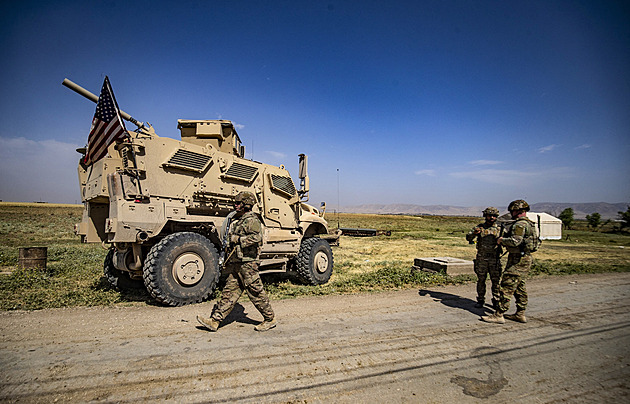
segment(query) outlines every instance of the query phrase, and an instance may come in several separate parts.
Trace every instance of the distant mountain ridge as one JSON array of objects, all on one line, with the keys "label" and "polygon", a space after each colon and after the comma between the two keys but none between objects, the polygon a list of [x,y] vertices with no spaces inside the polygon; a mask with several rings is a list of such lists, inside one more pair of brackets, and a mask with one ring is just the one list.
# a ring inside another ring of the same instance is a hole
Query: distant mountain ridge
[{"label": "distant mountain ridge", "polygon": [[[403,204],[365,204],[361,205],[345,206],[340,208],[340,212],[349,213],[384,214],[436,215],[449,216],[481,216],[481,213],[487,206],[478,206],[468,207],[444,205],[425,205]],[[586,216],[596,212],[600,214],[604,220],[609,219],[617,219],[619,211],[626,211],[630,203],[608,203],[604,202],[590,203],[568,203],[543,202],[530,204],[532,212],[544,212],[557,217],[565,208],[572,208],[574,212],[574,218],[583,220]],[[507,212],[507,206],[496,206],[502,213]]]}]

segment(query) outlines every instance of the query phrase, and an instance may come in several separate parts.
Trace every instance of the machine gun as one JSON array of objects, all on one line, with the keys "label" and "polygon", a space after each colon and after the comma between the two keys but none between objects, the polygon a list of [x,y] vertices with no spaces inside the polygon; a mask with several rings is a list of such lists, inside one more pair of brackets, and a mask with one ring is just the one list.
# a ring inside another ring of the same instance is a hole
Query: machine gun
[{"label": "machine gun", "polygon": [[[65,78],[61,85],[63,85],[97,104],[99,97],[77,84],[66,78]],[[127,113],[121,110],[120,109],[120,114],[122,118],[136,125],[140,129],[146,129],[144,123],[137,120]]]}]

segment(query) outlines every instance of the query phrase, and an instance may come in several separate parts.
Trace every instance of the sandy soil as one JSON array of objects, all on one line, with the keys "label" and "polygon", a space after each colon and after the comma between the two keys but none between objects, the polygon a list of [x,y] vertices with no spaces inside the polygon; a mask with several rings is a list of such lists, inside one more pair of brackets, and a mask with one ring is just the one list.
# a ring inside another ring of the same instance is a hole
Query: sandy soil
[{"label": "sandy soil", "polygon": [[538,278],[529,282],[529,323],[486,324],[478,320],[484,309],[474,309],[474,284],[372,294],[305,298],[272,302],[280,323],[276,329],[257,334],[253,328],[262,318],[249,302],[240,304],[215,334],[198,327],[194,316],[209,313],[212,303],[176,308],[146,306],[61,309],[0,313],[0,402],[272,402],[345,403],[368,402],[468,403],[486,402],[553,403],[627,402],[630,391],[630,273]]}]

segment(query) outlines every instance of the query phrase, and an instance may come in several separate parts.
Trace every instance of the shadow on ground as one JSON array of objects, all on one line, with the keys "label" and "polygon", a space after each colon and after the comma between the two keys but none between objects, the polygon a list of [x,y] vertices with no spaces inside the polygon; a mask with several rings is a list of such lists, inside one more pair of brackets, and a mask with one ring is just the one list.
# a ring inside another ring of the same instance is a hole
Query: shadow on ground
[{"label": "shadow on ground", "polygon": [[448,293],[447,293],[425,289],[420,289],[418,293],[421,296],[430,296],[430,297],[446,306],[467,311],[475,315],[484,315],[493,311],[489,305],[487,305],[482,308],[478,308],[474,307],[477,301]]},{"label": "shadow on ground", "polygon": [[[229,314],[220,324],[219,328],[224,327],[232,323],[237,323],[253,325],[257,325],[263,320],[257,320],[250,318],[245,310],[244,306],[237,302],[233,309]],[[197,325],[196,329],[207,331],[206,327],[201,325]],[[207,316],[210,317],[210,313],[207,313]],[[206,316],[206,314],[203,315]]]}]

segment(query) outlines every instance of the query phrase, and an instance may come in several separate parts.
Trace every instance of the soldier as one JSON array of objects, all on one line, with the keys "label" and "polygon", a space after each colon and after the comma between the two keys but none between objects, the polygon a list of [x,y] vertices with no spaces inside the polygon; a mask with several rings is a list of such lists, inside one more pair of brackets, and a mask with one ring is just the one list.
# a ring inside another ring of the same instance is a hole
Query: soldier
[{"label": "soldier", "polygon": [[210,318],[205,318],[197,315],[198,322],[211,331],[216,331],[221,321],[227,317],[244,291],[248,294],[250,300],[263,316],[264,321],[255,327],[255,331],[266,331],[277,326],[277,322],[258,272],[260,246],[262,242],[262,225],[256,214],[252,212],[252,207],[256,203],[255,195],[250,192],[245,191],[240,193],[236,196],[234,221],[230,226],[226,235],[229,241],[228,248],[229,254],[226,260],[226,269],[229,274],[220,300],[213,308]]},{"label": "soldier", "polygon": [[524,278],[527,274],[532,264],[531,252],[535,250],[538,237],[534,223],[526,217],[526,212],[531,209],[525,200],[516,200],[511,202],[508,208],[514,222],[508,230],[506,236],[498,238],[498,244],[506,247],[509,254],[506,268],[503,273],[500,288],[500,300],[494,314],[480,317],[484,322],[505,324],[504,314],[509,308],[511,296],[515,296],[516,310],[515,315],[505,315],[505,318],[526,324],[527,320],[524,313],[528,302],[528,298]]},{"label": "soldier", "polygon": [[498,209],[494,207],[488,207],[482,213],[486,221],[474,227],[471,231],[466,234],[466,239],[470,244],[474,244],[475,237],[477,240],[477,253],[474,263],[474,270],[477,276],[477,303],[475,307],[479,308],[483,307],[485,303],[486,287],[486,281],[488,274],[491,282],[492,305],[496,309],[500,294],[499,292],[501,273],[500,259],[501,253],[501,248],[497,243],[500,233],[500,228],[496,224],[499,213]]}]

